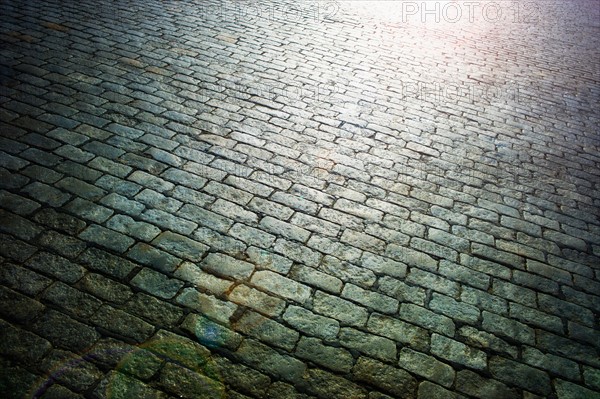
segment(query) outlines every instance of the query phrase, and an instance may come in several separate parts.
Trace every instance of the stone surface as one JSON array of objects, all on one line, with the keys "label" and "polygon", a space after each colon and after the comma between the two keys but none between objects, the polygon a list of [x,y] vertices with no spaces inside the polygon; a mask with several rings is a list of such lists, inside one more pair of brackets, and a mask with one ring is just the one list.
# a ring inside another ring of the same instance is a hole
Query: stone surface
[{"label": "stone surface", "polygon": [[598,2],[587,0],[552,0],[544,2],[420,2],[275,0],[271,2],[201,1],[60,1],[1,1],[0,102],[0,392],[6,398],[121,398],[342,399],[594,398],[600,389],[598,315],[600,311],[600,199],[598,29]]}]

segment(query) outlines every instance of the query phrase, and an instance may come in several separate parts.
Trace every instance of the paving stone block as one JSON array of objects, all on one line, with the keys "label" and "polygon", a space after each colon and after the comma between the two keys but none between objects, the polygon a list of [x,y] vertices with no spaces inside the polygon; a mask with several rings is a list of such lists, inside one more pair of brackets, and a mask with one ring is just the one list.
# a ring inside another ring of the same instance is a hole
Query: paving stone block
[{"label": "paving stone block", "polygon": [[415,266],[427,270],[435,270],[437,267],[437,261],[428,255],[422,252],[409,248],[391,243],[387,245],[385,253],[386,256],[404,263],[409,266]]},{"label": "paving stone block", "polygon": [[339,323],[335,320],[315,314],[306,309],[290,305],[284,314],[283,319],[294,328],[306,334],[319,337],[326,340],[334,340],[336,337],[339,330]]},{"label": "paving stone block", "polygon": [[95,224],[89,226],[81,233],[77,236],[83,240],[91,242],[119,253],[123,253],[135,243],[135,240],[122,234],[116,232]]},{"label": "paving stone block", "polygon": [[105,175],[96,181],[96,185],[103,188],[108,191],[117,193],[128,197],[132,197],[138,193],[142,188],[140,185],[109,175]]},{"label": "paving stone block", "polygon": [[167,399],[167,394],[156,390],[135,378],[133,378],[127,374],[116,371],[111,371],[97,386],[95,390],[93,391],[94,397],[103,398],[110,397],[113,395],[118,395],[122,397],[144,397],[160,399]]},{"label": "paving stone block", "polygon": [[461,302],[457,301],[451,297],[446,296],[435,293],[433,293],[429,304],[429,308],[436,313],[440,313],[449,317],[456,321],[474,325],[478,322],[480,316],[480,312],[478,308],[474,306]]},{"label": "paving stone block", "polygon": [[[72,352],[55,349],[41,362],[39,367],[43,370],[62,370],[62,373],[57,373],[56,379],[61,384],[65,386],[69,390],[81,393],[89,389],[102,378],[103,373],[95,366],[91,362],[82,360],[81,357]],[[66,390],[59,390],[62,395]]]},{"label": "paving stone block", "polygon": [[135,196],[135,200],[145,205],[149,208],[156,208],[159,210],[170,213],[174,213],[182,207],[182,202],[153,190],[149,189],[145,189]]},{"label": "paving stone block", "polygon": [[97,223],[102,223],[106,221],[114,212],[106,207],[99,205],[81,198],[76,198],[65,206],[65,210],[75,214],[80,217]]},{"label": "paving stone block", "polygon": [[106,206],[120,211],[132,216],[138,215],[145,209],[144,205],[138,202],[130,200],[123,196],[119,194],[115,193],[111,193],[101,199],[100,203]]},{"label": "paving stone block", "polygon": [[255,228],[251,227],[245,225],[240,223],[236,223],[229,231],[228,233],[234,237],[239,239],[250,245],[254,245],[263,248],[268,248],[272,245],[276,238],[272,235]]},{"label": "paving stone block", "polygon": [[239,280],[247,279],[254,271],[254,266],[250,263],[236,259],[226,255],[215,253],[211,253],[205,258],[204,258],[201,264],[202,269],[222,277],[227,277]]},{"label": "paving stone block", "polygon": [[519,286],[515,284],[501,280],[497,279],[493,279],[491,293],[493,294],[524,305],[527,306],[533,306],[536,302],[536,294],[533,290]]},{"label": "paving stone block", "polygon": [[400,351],[398,366],[413,373],[446,387],[451,387],[454,381],[455,376],[455,372],[452,367],[432,357],[405,347]]},{"label": "paving stone block", "polygon": [[383,313],[394,314],[398,311],[399,304],[398,300],[389,297],[372,291],[365,290],[357,286],[350,284],[346,284],[341,294],[342,298],[348,299]]},{"label": "paving stone block", "polygon": [[424,328],[444,334],[448,336],[454,336],[455,328],[454,322],[448,317],[434,313],[422,307],[407,303],[402,303],[400,306],[400,313],[399,311],[400,318],[410,323],[413,323]]},{"label": "paving stone block", "polygon": [[577,381],[580,381],[581,377],[578,364],[576,362],[557,356],[550,354],[546,354],[532,347],[523,347],[522,357],[524,362],[539,369],[546,370],[569,379]]},{"label": "paving stone block", "polygon": [[118,160],[122,163],[135,169],[140,169],[142,170],[137,170],[129,177],[134,181],[145,186],[158,190],[162,186],[166,186],[171,184],[153,175],[162,173],[168,166],[161,162],[129,152],[120,156]]},{"label": "paving stone block", "polygon": [[535,309],[511,302],[509,305],[509,314],[511,318],[518,320],[524,323],[536,326],[561,334],[563,333],[564,329],[562,321],[559,317],[551,315]]},{"label": "paving stone block", "polygon": [[94,328],[73,319],[59,312],[49,309],[39,318],[35,322],[32,326],[33,331],[45,338],[54,345],[63,348],[79,352],[84,350],[92,345],[100,336]]},{"label": "paving stone block", "polygon": [[590,388],[598,390],[600,386],[600,370],[589,367],[583,367],[583,376],[586,386],[590,387]]},{"label": "paving stone block", "polygon": [[281,299],[274,297],[252,288],[242,285],[238,285],[228,294],[228,298],[235,303],[249,307],[268,316],[274,317],[281,315],[281,314],[285,308],[285,302]]},{"label": "paving stone block", "polygon": [[368,315],[367,310],[348,301],[316,290],[313,301],[313,311],[340,321],[345,324],[360,327],[365,325],[367,320]]},{"label": "paving stone block", "polygon": [[370,270],[356,266],[348,262],[343,261],[331,256],[325,256],[321,262],[320,269],[327,274],[338,278],[344,282],[350,282],[366,288],[371,288],[376,281],[376,275]]},{"label": "paving stone block", "polygon": [[589,398],[596,399],[600,397],[599,393],[573,383],[568,381],[557,379],[555,383],[555,387],[558,398],[562,399]]},{"label": "paving stone block", "polygon": [[431,350],[432,354],[447,360],[478,370],[484,370],[487,365],[487,357],[485,352],[470,347],[462,343],[434,333],[431,339]]},{"label": "paving stone block", "polygon": [[290,271],[289,277],[295,280],[335,294],[339,294],[342,290],[343,282],[337,278],[321,272],[310,267],[299,265],[295,265]]},{"label": "paving stone block", "polygon": [[337,200],[334,205],[333,208],[342,212],[348,213],[356,216],[362,219],[373,221],[381,221],[383,216],[383,212],[342,198]]},{"label": "paving stone block", "polygon": [[0,280],[4,286],[33,297],[37,295],[52,283],[52,280],[44,276],[22,267],[5,261],[0,267]]},{"label": "paving stone block", "polygon": [[28,215],[32,213],[37,210],[41,206],[36,202],[28,199],[24,197],[19,196],[3,190],[0,190],[0,204],[2,204],[2,207],[9,210],[14,213],[21,215]]},{"label": "paving stone block", "polygon": [[69,200],[70,195],[63,192],[53,187],[43,183],[38,182],[34,182],[29,185],[25,187],[22,191],[27,194],[31,197],[37,200],[47,204],[53,207],[59,207]]},{"label": "paving stone block", "polygon": [[428,231],[428,239],[429,239],[441,245],[447,246],[460,252],[464,252],[468,251],[469,247],[469,241],[467,240],[441,230],[430,228]]},{"label": "paving stone block", "polygon": [[88,137],[61,127],[59,127],[47,133],[47,136],[63,142],[74,146],[78,146],[82,144],[89,140]]},{"label": "paving stone block", "polygon": [[417,380],[408,373],[404,371],[365,357],[360,357],[357,361],[353,369],[353,374],[358,380],[366,382],[375,386],[389,393],[398,397],[414,397],[417,385]]},{"label": "paving stone block", "polygon": [[102,302],[93,296],[71,287],[61,282],[55,282],[43,292],[41,299],[58,307],[62,308],[64,313],[69,313],[81,318],[86,319],[92,316],[99,307],[101,306]]},{"label": "paving stone block", "polygon": [[259,226],[263,229],[275,235],[284,237],[285,238],[301,242],[306,242],[310,236],[310,232],[304,229],[268,216],[266,216],[260,221]]},{"label": "paving stone block", "polygon": [[353,349],[372,357],[385,361],[394,361],[397,355],[396,350],[396,345],[392,340],[374,335],[364,333],[358,330],[351,328],[341,327],[339,334],[339,341],[341,345],[351,349]]},{"label": "paving stone block", "polygon": [[[216,367],[219,371],[222,381],[226,382],[234,387],[241,392],[260,397],[266,397],[266,391],[271,381],[269,377],[263,374],[243,365],[234,363],[223,357],[218,357],[214,359]],[[240,395],[240,399],[245,398]]]},{"label": "paving stone block", "polygon": [[590,346],[588,345],[582,344],[567,338],[550,333],[542,330],[538,330],[536,336],[536,348],[544,352],[554,354],[580,362],[586,363],[595,367],[600,367],[600,362],[595,354],[590,351]]},{"label": "paving stone block", "polygon": [[431,289],[455,297],[459,294],[459,284],[445,279],[435,274],[415,268],[411,268],[409,273],[405,281],[408,283],[418,285],[427,289]]},{"label": "paving stone block", "polygon": [[193,284],[198,288],[205,289],[217,295],[221,295],[229,291],[233,284],[231,281],[219,278],[210,274],[203,272],[199,266],[193,263],[184,261],[177,269],[174,273],[175,277]]},{"label": "paving stone block", "polygon": [[155,269],[162,272],[172,272],[181,263],[180,259],[168,253],[143,243],[137,243],[127,252],[127,256],[135,261],[145,265],[150,266]]},{"label": "paving stone block", "polygon": [[413,211],[410,215],[410,220],[419,224],[430,227],[434,229],[438,229],[440,231],[450,231],[450,225],[444,220],[424,214],[419,212]]},{"label": "paving stone block", "polygon": [[518,350],[516,346],[509,345],[508,343],[492,334],[482,331],[470,326],[462,326],[458,332],[458,336],[463,338],[465,343],[470,346],[474,346],[485,350],[489,348],[493,350],[505,354],[517,360]]},{"label": "paving stone block", "polygon": [[45,252],[39,252],[28,259],[25,265],[30,268],[35,270],[52,276],[62,281],[72,284],[79,280],[85,273],[85,269],[82,267],[60,256]]},{"label": "paving stone block", "polygon": [[569,338],[576,339],[588,343],[600,349],[600,341],[597,334],[595,329],[588,327],[570,321],[568,322]]},{"label": "paving stone block", "polygon": [[173,168],[169,168],[169,169],[162,173],[161,177],[171,182],[177,183],[183,186],[190,188],[194,190],[199,190],[206,185],[207,180],[194,174],[177,169]]},{"label": "paving stone block", "polygon": [[242,343],[235,355],[243,362],[254,368],[262,371],[277,378],[293,383],[301,381],[302,377],[306,370],[306,365],[302,362],[290,356],[281,354],[267,346],[251,339],[245,339]]},{"label": "paving stone block", "polygon": [[491,379],[485,378],[469,370],[462,370],[457,373],[456,380],[457,390],[481,399],[485,398],[506,399],[517,397],[518,395],[517,391],[513,388],[508,387],[502,383]]},{"label": "paving stone block", "polygon": [[483,321],[482,326],[485,330],[497,335],[513,339],[521,343],[525,343],[531,345],[535,342],[534,331],[532,328],[514,320],[510,319],[485,311],[482,312]]},{"label": "paving stone block", "polygon": [[48,341],[28,331],[16,327],[4,321],[0,321],[0,350],[3,357],[16,360],[20,363],[28,365],[34,365],[47,353],[51,350],[52,346]]},{"label": "paving stone block", "polygon": [[192,235],[194,239],[210,246],[211,250],[223,252],[233,257],[242,257],[247,248],[245,243],[229,236],[218,233],[208,228],[200,227]]},{"label": "paving stone block", "polygon": [[[176,214],[182,217],[199,223],[202,225],[225,234],[234,223],[231,219],[222,216],[216,213],[201,208],[194,205],[186,204]],[[241,220],[242,224],[245,220]]]},{"label": "paving stone block", "polygon": [[223,397],[225,390],[225,386],[220,383],[216,380],[210,378],[201,373],[195,372],[172,363],[167,363],[161,371],[159,379],[159,385],[164,389],[180,397],[200,397],[210,399],[217,399]]},{"label": "paving stone block", "polygon": [[338,399],[353,397],[359,399],[365,399],[367,394],[365,389],[354,383],[346,379],[320,369],[308,369],[304,377],[304,381],[307,387],[306,389],[318,397],[324,397]]},{"label": "paving stone block", "polygon": [[301,244],[280,238],[278,238],[273,246],[273,250],[281,255],[294,261],[315,267],[318,266],[321,258],[320,254]]},{"label": "paving stone block", "polygon": [[314,215],[319,211],[320,205],[312,201],[306,199],[298,194],[296,195],[284,193],[280,191],[277,191],[271,195],[270,199],[274,201],[284,205],[287,207],[292,208],[298,211]]},{"label": "paving stone block", "polygon": [[345,229],[340,239],[341,241],[346,243],[352,246],[357,247],[364,250],[378,253],[383,252],[385,248],[385,243],[384,241],[364,233],[357,232],[349,229]]},{"label": "paving stone block", "polygon": [[424,240],[418,237],[412,237],[409,245],[419,251],[427,253],[436,257],[440,257],[455,262],[458,260],[458,253],[454,250],[427,240]]},{"label": "paving stone block", "polygon": [[184,203],[187,203],[201,207],[204,207],[214,201],[214,197],[208,195],[188,188],[183,186],[177,186],[171,193],[172,197]]},{"label": "paving stone block", "polygon": [[102,189],[80,180],[73,177],[65,177],[56,183],[57,187],[69,192],[82,198],[92,201],[96,201],[100,199],[107,194],[105,190]]},{"label": "paving stone block", "polygon": [[213,195],[235,203],[241,205],[247,205],[253,197],[252,194],[245,191],[239,190],[230,186],[216,182],[212,181],[205,186],[203,190],[208,193]]},{"label": "paving stone block", "polygon": [[[0,166],[0,187],[6,189],[18,189],[26,185],[30,180],[29,178],[20,174],[15,174],[10,172],[6,169]],[[25,174],[29,173],[30,169],[36,166],[32,166],[26,169],[22,172]]]},{"label": "paving stone block", "polygon": [[61,212],[58,212],[50,208],[45,208],[36,213],[33,217],[33,220],[39,223],[49,227],[72,235],[76,234],[84,229],[86,225],[86,223],[79,219]]},{"label": "paving stone block", "polygon": [[99,298],[110,302],[119,303],[123,303],[129,299],[133,294],[129,287],[123,284],[117,282],[111,279],[95,273],[87,273],[80,281],[80,287]]},{"label": "paving stone block", "polygon": [[546,230],[543,234],[544,238],[554,242],[560,246],[565,246],[580,250],[582,251],[586,251],[587,245],[584,240],[573,236],[551,230]]},{"label": "paving stone block", "polygon": [[120,215],[116,215],[106,222],[106,227],[125,234],[132,236],[137,239],[148,242],[152,240],[160,233],[160,229],[152,225],[142,222],[137,222],[128,216]]},{"label": "paving stone block", "polygon": [[18,293],[5,287],[0,287],[0,299],[2,299],[0,306],[0,313],[5,319],[19,323],[28,323],[37,317],[45,309],[45,305],[38,301],[29,297]]},{"label": "paving stone block", "polygon": [[162,233],[152,241],[152,244],[160,248],[177,256],[193,261],[199,261],[204,255],[209,248],[205,245],[181,235],[167,231]]},{"label": "paving stone block", "polygon": [[130,299],[122,309],[156,325],[173,328],[183,317],[183,311],[180,307],[172,305],[154,297],[141,293],[138,293]]},{"label": "paving stone block", "polygon": [[[0,151],[0,167],[1,167],[15,171],[23,168],[29,164],[29,162],[25,160],[11,155],[3,151]],[[38,150],[27,149],[25,154],[25,152],[20,156],[22,156],[28,159],[34,160],[37,154],[45,154]],[[55,162],[48,161],[46,166],[52,166],[57,163]],[[43,164],[44,158],[40,158],[40,161],[38,162]]]},{"label": "paving stone block", "polygon": [[450,391],[438,385],[431,383],[427,381],[424,381],[419,384],[417,399],[461,399],[465,397],[455,392]]},{"label": "paving stone block", "polygon": [[181,305],[201,312],[203,315],[223,324],[227,324],[235,312],[238,307],[233,303],[221,300],[212,295],[204,294],[193,288],[184,288],[176,298],[176,302]]},{"label": "paving stone block", "polygon": [[499,380],[506,383],[512,384],[535,393],[543,395],[547,395],[551,392],[550,379],[546,373],[542,371],[511,360],[505,359],[501,357],[492,357],[489,361],[489,368],[492,375]]},{"label": "paving stone block", "polygon": [[325,345],[318,339],[314,338],[302,337],[301,338],[296,349],[296,355],[301,358],[308,360],[334,371],[346,373],[350,371],[354,362],[354,360],[349,352],[341,348],[337,348]]},{"label": "paving stone block", "polygon": [[182,281],[175,279],[171,279],[163,274],[144,268],[139,271],[131,280],[132,285],[160,298],[168,299],[173,298],[184,284]]},{"label": "paving stone block", "polygon": [[266,270],[262,270],[254,273],[251,280],[252,284],[273,294],[281,296],[287,299],[293,300],[299,303],[306,303],[311,295],[311,291],[309,287],[305,286],[271,271]]},{"label": "paving stone block", "polygon": [[378,279],[378,290],[389,296],[397,299],[402,302],[410,302],[424,307],[426,296],[426,290],[422,288],[406,284],[399,280],[386,276],[384,276]]},{"label": "paving stone block", "polygon": [[156,328],[148,323],[130,314],[105,304],[90,318],[91,322],[102,328],[131,339],[138,343],[142,343],[150,337]]},{"label": "paving stone block", "polygon": [[[177,233],[167,232],[170,234],[183,237],[182,235],[189,235],[199,226],[194,222],[178,217],[170,213],[157,209],[146,209],[139,217],[148,223],[159,226],[165,230],[171,230]],[[196,243],[199,247],[203,247],[203,244]],[[157,239],[161,237],[160,235]]]},{"label": "paving stone block", "polygon": [[109,159],[115,160],[125,153],[123,150],[105,143],[98,141],[90,141],[81,147],[86,151],[103,157]]},{"label": "paving stone block", "polygon": [[454,280],[460,283],[469,285],[482,290],[486,290],[489,288],[491,279],[488,275],[484,274],[463,266],[445,260],[441,260],[438,267],[438,273],[452,280]]},{"label": "paving stone block", "polygon": [[313,234],[306,245],[318,251],[332,256],[325,257],[328,259],[338,258],[344,261],[353,262],[358,260],[362,254],[362,250],[346,245],[342,244],[329,238]]},{"label": "paving stone block", "polygon": [[538,293],[538,306],[546,312],[562,317],[566,316],[571,320],[579,322],[584,325],[593,326],[593,314],[591,311],[580,306],[557,298],[553,296],[541,293]]},{"label": "paving stone block", "polygon": [[246,311],[239,320],[234,323],[233,328],[238,331],[258,339],[273,346],[282,348],[288,351],[293,350],[299,338],[299,333],[279,323],[257,313],[250,311]]},{"label": "paving stone block", "polygon": [[495,238],[491,234],[485,233],[481,231],[475,230],[462,226],[455,225],[451,227],[451,231],[455,236],[463,238],[468,240],[477,242],[488,245],[494,245]]},{"label": "paving stone block", "polygon": [[542,234],[542,230],[540,226],[530,222],[525,221],[521,219],[511,217],[502,215],[500,219],[500,224],[511,229],[521,231],[534,236],[540,237]]},{"label": "paving stone block", "polygon": [[[136,268],[136,265],[126,260],[102,250],[94,248],[87,248],[78,258],[78,263],[85,266],[86,268],[104,273],[117,278],[118,279],[122,279],[131,273],[132,270]],[[62,265],[61,268],[58,268],[57,273],[63,276],[62,268],[69,267],[77,271],[69,280],[65,281],[71,283],[79,280],[79,276],[83,276],[85,269],[79,266],[75,269],[74,266],[66,266]],[[60,277],[59,279],[64,279],[64,277]]]},{"label": "paving stone block", "polygon": [[279,381],[272,383],[268,389],[266,397],[270,399],[303,399],[314,398],[314,396],[310,396],[307,394],[299,393],[292,385]]},{"label": "paving stone block", "polygon": [[227,173],[221,170],[210,167],[210,166],[199,163],[195,163],[197,162],[201,162],[202,158],[194,159],[195,162],[190,162],[186,163],[183,168],[186,171],[212,181],[222,181],[227,175]]},{"label": "paving stone block", "polygon": [[132,174],[128,176],[128,180],[132,181],[144,187],[154,190],[158,192],[166,192],[172,190],[175,186],[174,184],[158,177],[140,170],[135,170]]}]

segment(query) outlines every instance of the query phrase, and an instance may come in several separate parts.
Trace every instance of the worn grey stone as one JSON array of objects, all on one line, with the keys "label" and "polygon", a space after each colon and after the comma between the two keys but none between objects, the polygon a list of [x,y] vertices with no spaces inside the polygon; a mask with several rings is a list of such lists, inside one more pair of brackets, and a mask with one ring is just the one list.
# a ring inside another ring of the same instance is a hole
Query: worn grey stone
[{"label": "worn grey stone", "polygon": [[482,351],[475,349],[455,340],[434,333],[431,338],[431,350],[433,354],[444,359],[475,369],[482,370],[486,368],[487,364],[487,355]]},{"label": "worn grey stone", "polygon": [[229,256],[217,253],[209,253],[203,260],[201,264],[202,269],[222,277],[227,277],[239,280],[247,279],[254,271],[254,266],[250,263],[233,258]]}]

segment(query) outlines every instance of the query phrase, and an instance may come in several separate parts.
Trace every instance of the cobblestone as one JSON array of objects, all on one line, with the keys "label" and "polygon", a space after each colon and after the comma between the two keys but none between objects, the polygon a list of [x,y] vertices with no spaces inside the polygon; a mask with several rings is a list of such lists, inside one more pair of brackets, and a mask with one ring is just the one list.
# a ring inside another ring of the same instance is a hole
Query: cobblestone
[{"label": "cobblestone", "polygon": [[383,390],[399,397],[413,397],[416,386],[416,380],[408,373],[402,370],[397,369],[368,358],[362,357],[358,359],[353,371],[354,375],[360,380],[373,384]]},{"label": "cobblestone", "polygon": [[600,251],[598,125],[598,10],[594,1],[499,2],[466,7],[466,2],[321,2],[278,0],[273,2],[191,1],[70,2],[1,2],[3,36],[0,107],[0,390],[6,398],[200,397],[204,398],[339,399],[596,398],[600,390],[599,373]]}]

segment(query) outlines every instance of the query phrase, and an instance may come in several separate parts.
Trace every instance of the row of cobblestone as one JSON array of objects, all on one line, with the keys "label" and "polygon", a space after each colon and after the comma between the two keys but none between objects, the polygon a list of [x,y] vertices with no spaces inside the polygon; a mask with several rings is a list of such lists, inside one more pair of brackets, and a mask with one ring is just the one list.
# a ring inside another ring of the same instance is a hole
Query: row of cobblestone
[{"label": "row of cobblestone", "polygon": [[456,24],[390,20],[389,11],[407,10],[408,2],[378,4],[343,2],[81,2],[74,4],[50,0],[32,3],[2,2],[0,68],[0,356],[0,389],[7,398],[366,398],[599,398],[600,229],[599,84],[597,49],[598,10],[592,1],[533,3],[539,18],[534,22],[481,20]]}]

